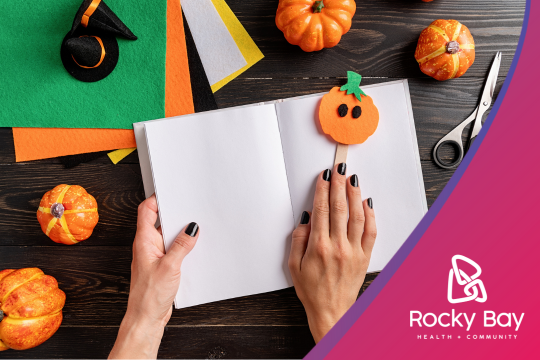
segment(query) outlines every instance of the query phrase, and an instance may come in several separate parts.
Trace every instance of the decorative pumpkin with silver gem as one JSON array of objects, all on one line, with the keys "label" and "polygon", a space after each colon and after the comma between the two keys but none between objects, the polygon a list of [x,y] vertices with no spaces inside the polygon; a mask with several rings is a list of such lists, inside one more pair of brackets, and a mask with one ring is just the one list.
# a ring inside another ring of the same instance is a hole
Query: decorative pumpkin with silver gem
[{"label": "decorative pumpkin with silver gem", "polygon": [[440,19],[431,23],[420,35],[415,53],[415,57],[423,73],[441,81],[461,77],[473,63],[475,59],[475,47],[473,38],[469,30],[466,26],[455,20],[441,20]]},{"label": "decorative pumpkin with silver gem", "polygon": [[94,197],[86,192],[83,187],[76,185],[73,186],[62,184],[47,192],[43,197],[37,212],[37,217],[43,231],[52,241],[69,245],[75,244],[89,238],[98,221],[99,217],[97,209],[97,203]]}]

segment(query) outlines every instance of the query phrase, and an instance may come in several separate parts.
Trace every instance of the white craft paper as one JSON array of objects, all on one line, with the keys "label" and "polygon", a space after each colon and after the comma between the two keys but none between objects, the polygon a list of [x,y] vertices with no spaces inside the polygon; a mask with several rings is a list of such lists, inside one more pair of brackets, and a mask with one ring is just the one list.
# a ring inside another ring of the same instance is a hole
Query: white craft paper
[{"label": "white craft paper", "polygon": [[200,225],[200,236],[194,249],[185,259],[182,265],[182,279],[175,303],[176,307],[181,308],[236,297],[271,291],[288,287],[292,285],[287,266],[290,237],[294,224],[278,125],[274,105],[265,105],[237,108],[145,123],[146,137],[166,250],[170,247],[178,233],[193,220]]},{"label": "white craft paper", "polygon": [[[413,118],[406,80],[361,87],[373,100],[380,113],[379,126],[375,133],[362,144],[349,146],[347,162],[347,175],[358,174],[363,199],[372,197],[375,211],[378,234],[368,271],[370,272],[382,270],[413,230],[427,211],[427,205],[420,164]],[[295,99],[290,99],[276,105],[278,116],[289,185],[296,225],[304,210],[312,211],[316,177],[325,169],[332,169],[337,143],[319,129],[318,110],[322,94]]]},{"label": "white craft paper", "polygon": [[208,79],[211,86],[244,67],[247,63],[237,45],[213,4],[211,0],[182,0],[181,4],[198,52]]}]

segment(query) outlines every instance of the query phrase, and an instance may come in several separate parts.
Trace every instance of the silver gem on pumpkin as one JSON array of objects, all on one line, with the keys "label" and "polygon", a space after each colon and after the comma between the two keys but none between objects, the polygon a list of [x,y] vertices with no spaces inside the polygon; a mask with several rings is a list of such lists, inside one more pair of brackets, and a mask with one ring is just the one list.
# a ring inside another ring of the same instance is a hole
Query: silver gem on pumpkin
[{"label": "silver gem on pumpkin", "polygon": [[446,51],[451,54],[455,54],[459,52],[460,50],[460,46],[458,42],[456,41],[451,41],[446,44]]},{"label": "silver gem on pumpkin", "polygon": [[55,204],[51,205],[50,211],[51,215],[58,219],[61,218],[64,212],[64,206],[60,203],[53,203]]}]

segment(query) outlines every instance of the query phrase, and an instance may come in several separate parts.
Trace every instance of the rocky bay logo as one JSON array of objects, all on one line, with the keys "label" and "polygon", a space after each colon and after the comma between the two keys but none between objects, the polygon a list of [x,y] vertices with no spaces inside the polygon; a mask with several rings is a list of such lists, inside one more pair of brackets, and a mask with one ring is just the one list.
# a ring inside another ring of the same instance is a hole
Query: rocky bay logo
[{"label": "rocky bay logo", "polygon": [[[447,297],[449,302],[453,304],[461,303],[469,301],[475,301],[483,303],[487,300],[487,294],[483,283],[479,278],[482,272],[480,266],[472,260],[462,255],[454,255],[452,258],[452,268],[450,269],[448,283],[448,290]],[[461,260],[471,265],[476,269],[476,273],[470,276],[457,266],[457,260]],[[467,296],[455,299],[453,296],[453,287],[454,277],[459,285],[466,287],[463,290]]]},{"label": "rocky bay logo", "polygon": [[[491,310],[483,310],[483,317],[480,321],[484,329],[479,333],[469,332],[473,327],[477,313],[469,313],[460,311],[461,306],[463,310],[463,305],[458,305],[445,312],[439,313],[411,310],[409,318],[411,328],[430,328],[439,329],[436,333],[426,334],[417,334],[417,339],[433,339],[438,340],[465,339],[482,340],[517,339],[517,332],[523,321],[525,313],[503,312],[498,313]],[[450,304],[458,304],[472,302],[485,303],[488,299],[486,288],[480,277],[482,273],[482,269],[478,263],[463,255],[454,255],[451,259],[451,266],[448,277],[447,294],[447,299]],[[503,328],[511,328],[513,332],[509,333]],[[455,330],[464,329],[464,333]],[[474,309],[482,305],[475,305]],[[454,286],[455,281],[459,286]],[[455,328],[451,333],[450,328]],[[478,330],[478,324],[474,327]],[[467,309],[472,309],[468,305]],[[463,269],[471,269],[466,271]]]}]

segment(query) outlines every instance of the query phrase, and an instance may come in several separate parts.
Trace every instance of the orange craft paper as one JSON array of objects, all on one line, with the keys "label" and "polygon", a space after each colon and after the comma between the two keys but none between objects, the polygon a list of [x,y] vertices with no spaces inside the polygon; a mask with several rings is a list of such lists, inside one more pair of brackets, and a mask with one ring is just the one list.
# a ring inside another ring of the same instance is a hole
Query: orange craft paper
[{"label": "orange craft paper", "polygon": [[[340,91],[340,87],[333,87],[329,93],[324,95],[321,102],[319,110],[319,119],[323,132],[329,135],[337,142],[343,144],[360,144],[366,141],[368,137],[372,135],[377,128],[379,120],[379,113],[377,108],[374,104],[372,98],[368,96],[360,95],[362,100],[360,102],[354,94],[347,95],[347,91]],[[346,105],[348,109],[347,114],[343,117],[339,116],[338,109],[342,104]],[[357,118],[353,118],[353,109],[357,106],[361,107],[361,115]]]},{"label": "orange craft paper", "polygon": [[49,128],[13,128],[13,133],[16,158],[17,162],[49,158],[68,155],[78,154],[108,150],[113,150],[121,148],[136,147],[136,144],[133,130],[113,129],[71,129]]},{"label": "orange craft paper", "polygon": [[191,85],[187,51],[183,21],[181,6],[179,0],[167,0],[167,38],[166,61],[165,105],[165,117],[177,116],[194,113],[194,108]]},{"label": "orange craft paper", "polygon": [[[17,162],[36,160],[61,156],[125,148],[136,147],[133,130],[113,129],[77,129],[55,128],[13,128],[13,133],[16,157]],[[167,34],[165,100],[165,116],[169,117],[193,113],[194,109],[192,96],[184,29],[180,0],[167,0]]]}]

